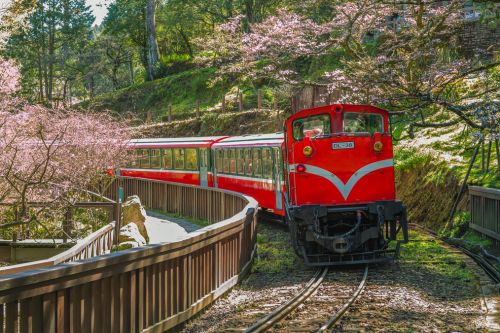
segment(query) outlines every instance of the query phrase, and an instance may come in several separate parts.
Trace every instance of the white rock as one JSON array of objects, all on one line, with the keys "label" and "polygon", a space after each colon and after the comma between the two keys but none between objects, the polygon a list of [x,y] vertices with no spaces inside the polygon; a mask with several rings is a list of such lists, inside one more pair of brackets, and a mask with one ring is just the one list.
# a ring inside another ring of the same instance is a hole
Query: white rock
[{"label": "white rock", "polygon": [[140,233],[147,242],[149,241],[149,236],[146,228],[144,224],[146,220],[147,216],[146,212],[140,201],[140,198],[135,195],[127,198],[127,199],[122,205],[122,225],[125,226],[131,223],[135,223],[137,226]]},{"label": "white rock", "polygon": [[134,223],[129,223],[121,228],[120,231],[119,239],[119,243],[130,242],[135,242],[140,246],[147,244],[146,240],[145,239],[139,231],[139,230],[138,226]]}]

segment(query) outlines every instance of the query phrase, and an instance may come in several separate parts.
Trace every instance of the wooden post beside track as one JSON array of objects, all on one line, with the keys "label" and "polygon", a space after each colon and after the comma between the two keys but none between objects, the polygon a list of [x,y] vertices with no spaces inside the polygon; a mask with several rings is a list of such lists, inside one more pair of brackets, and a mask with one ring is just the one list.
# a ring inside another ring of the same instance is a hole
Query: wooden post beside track
[{"label": "wooden post beside track", "polygon": [[258,89],[257,94],[257,101],[258,111],[260,112],[262,108],[262,94],[261,89]]},{"label": "wooden post beside track", "polygon": [[173,118],[172,113],[172,104],[169,104],[168,109],[168,122],[172,122]]},{"label": "wooden post beside track", "polygon": [[201,101],[197,100],[196,105],[196,118],[199,118],[200,116],[200,102]]},{"label": "wooden post beside track", "polygon": [[240,113],[242,110],[243,112],[243,93],[241,92],[239,92],[238,97],[238,103]]}]

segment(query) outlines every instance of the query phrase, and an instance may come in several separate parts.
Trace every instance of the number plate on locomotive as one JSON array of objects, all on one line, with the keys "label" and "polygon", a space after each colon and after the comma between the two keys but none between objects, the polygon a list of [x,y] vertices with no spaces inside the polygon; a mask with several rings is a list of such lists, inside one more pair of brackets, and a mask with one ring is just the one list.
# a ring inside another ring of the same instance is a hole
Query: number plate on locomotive
[{"label": "number plate on locomotive", "polygon": [[344,149],[353,149],[355,146],[354,142],[350,141],[352,142],[336,142],[332,143],[332,148],[333,150]]}]

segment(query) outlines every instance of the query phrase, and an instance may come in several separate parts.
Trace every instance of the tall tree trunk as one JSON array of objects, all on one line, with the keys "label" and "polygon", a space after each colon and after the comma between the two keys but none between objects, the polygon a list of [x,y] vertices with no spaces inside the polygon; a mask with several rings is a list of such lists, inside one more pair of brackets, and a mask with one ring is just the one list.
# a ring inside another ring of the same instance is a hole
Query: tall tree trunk
[{"label": "tall tree trunk", "polygon": [[147,0],[146,9],[146,28],[147,34],[148,56],[148,74],[149,80],[153,80],[154,76],[154,68],[158,62],[159,58],[159,54],[156,35],[155,20],[155,10],[156,5],[155,0]]},{"label": "tall tree trunk", "polygon": [[135,80],[134,75],[133,60],[131,54],[129,54],[128,66],[129,74],[130,84],[133,84]]},{"label": "tall tree trunk", "polygon": [[190,57],[193,57],[193,51],[188,37],[184,32],[182,28],[179,28],[178,30],[181,37],[182,38],[187,49]]},{"label": "tall tree trunk", "polygon": [[41,50],[39,50],[37,59],[38,71],[38,75],[39,95],[39,102],[42,103],[43,103],[44,99],[44,88],[43,81],[42,62],[42,57]]}]

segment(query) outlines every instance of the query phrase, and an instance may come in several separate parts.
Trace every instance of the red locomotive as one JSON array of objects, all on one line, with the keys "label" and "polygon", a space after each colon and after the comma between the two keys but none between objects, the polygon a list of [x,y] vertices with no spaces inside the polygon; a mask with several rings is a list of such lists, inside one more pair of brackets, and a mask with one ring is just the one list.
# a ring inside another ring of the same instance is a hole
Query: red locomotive
[{"label": "red locomotive", "polygon": [[389,133],[389,117],[387,111],[371,106],[338,104],[300,111],[286,120],[284,134],[251,135],[235,137],[219,137],[133,140],[130,145],[137,153],[136,161],[120,171],[123,176],[149,178],[231,190],[249,195],[257,199],[264,210],[281,217],[289,224],[295,251],[310,265],[334,265],[385,261],[393,258],[399,247],[388,250],[388,241],[396,239],[397,232],[402,229],[405,241],[408,237],[405,207],[395,197],[392,139]]}]

